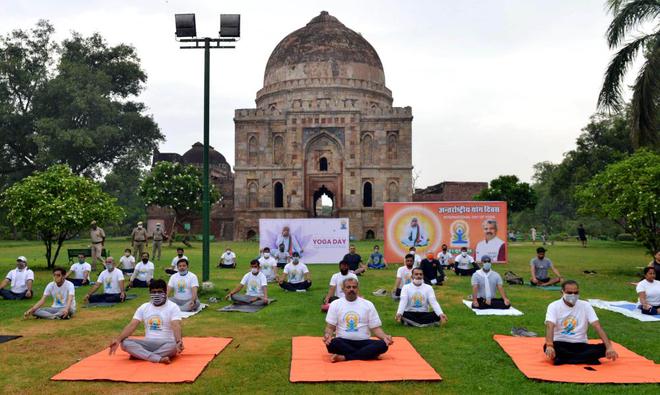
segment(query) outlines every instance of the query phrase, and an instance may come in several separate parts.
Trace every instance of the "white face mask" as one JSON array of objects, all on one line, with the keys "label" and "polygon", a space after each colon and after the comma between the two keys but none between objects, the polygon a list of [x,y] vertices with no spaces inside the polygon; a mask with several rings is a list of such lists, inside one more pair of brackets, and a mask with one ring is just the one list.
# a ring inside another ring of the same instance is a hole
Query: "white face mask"
[{"label": "white face mask", "polygon": [[467,252],[461,252],[461,256],[464,257],[466,257],[467,256]]},{"label": "white face mask", "polygon": [[490,271],[492,266],[492,263],[490,262],[484,262],[483,265],[483,270],[486,271]]},{"label": "white face mask", "polygon": [[563,297],[566,302],[574,306],[579,299],[579,295],[575,294],[564,294]]},{"label": "white face mask", "polygon": [[255,275],[258,274],[259,270],[258,268],[251,268],[251,273]]},{"label": "white face mask", "polygon": [[414,285],[418,286],[422,285],[423,281],[422,279],[414,279],[413,282]]},{"label": "white face mask", "polygon": [[263,254],[264,258],[269,258],[270,257],[270,253],[265,253]]}]

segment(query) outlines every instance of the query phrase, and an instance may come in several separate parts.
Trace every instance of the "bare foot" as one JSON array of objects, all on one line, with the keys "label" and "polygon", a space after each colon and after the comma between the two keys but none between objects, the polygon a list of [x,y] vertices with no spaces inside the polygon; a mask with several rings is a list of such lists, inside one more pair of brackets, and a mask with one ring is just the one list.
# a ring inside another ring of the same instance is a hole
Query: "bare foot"
[{"label": "bare foot", "polygon": [[171,362],[171,361],[169,357],[162,357],[160,361],[160,363],[166,364],[170,364]]},{"label": "bare foot", "polygon": [[333,354],[331,357],[331,362],[341,362],[346,360],[346,357],[342,355],[337,354]]}]

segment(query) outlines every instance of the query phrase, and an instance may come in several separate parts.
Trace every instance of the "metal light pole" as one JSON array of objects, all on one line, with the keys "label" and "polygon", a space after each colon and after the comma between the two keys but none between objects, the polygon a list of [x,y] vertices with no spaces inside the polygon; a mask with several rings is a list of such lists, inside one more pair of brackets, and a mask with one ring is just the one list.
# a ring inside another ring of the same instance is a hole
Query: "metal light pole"
[{"label": "metal light pole", "polygon": [[203,166],[203,184],[202,207],[203,229],[202,276],[204,282],[209,281],[210,275],[209,265],[210,261],[210,188],[209,181],[210,177],[209,170],[209,119],[210,75],[210,48],[235,48],[235,46],[222,46],[223,42],[235,42],[240,36],[240,14],[220,14],[220,29],[219,36],[229,38],[196,38],[196,31],[195,14],[175,14],[175,20],[177,41],[187,43],[194,43],[194,45],[179,46],[183,49],[204,49],[204,111]]}]

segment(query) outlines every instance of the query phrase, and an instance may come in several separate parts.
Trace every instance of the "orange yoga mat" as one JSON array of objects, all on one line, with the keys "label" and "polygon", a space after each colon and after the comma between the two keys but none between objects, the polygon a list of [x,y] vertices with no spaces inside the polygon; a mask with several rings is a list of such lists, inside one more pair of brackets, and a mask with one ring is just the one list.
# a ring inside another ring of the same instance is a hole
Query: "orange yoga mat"
[{"label": "orange yoga mat", "polygon": [[382,354],[378,360],[366,361],[347,361],[334,363],[330,362],[330,356],[321,337],[303,337],[292,337],[292,357],[290,375],[290,382],[360,381],[369,382],[416,380],[438,381],[442,380],[439,374],[430,366],[404,337],[394,337],[394,342],[385,354]]},{"label": "orange yoga mat", "polygon": [[172,363],[168,365],[146,361],[129,359],[129,355],[120,349],[114,355],[110,356],[107,348],[102,351],[88,357],[73,365],[51,378],[53,380],[84,381],[102,380],[140,383],[144,382],[165,383],[194,382],[209,362],[225,348],[233,340],[229,338],[200,337],[183,337],[184,349],[182,353],[172,359]]},{"label": "orange yoga mat", "polygon": [[[562,365],[556,366],[546,359],[543,350],[544,338],[536,337],[532,338],[495,335],[494,339],[512,359],[514,363],[523,374],[528,378],[547,381],[573,383],[660,383],[660,365],[639,355],[616,343],[612,343],[619,357],[615,362],[604,358],[600,360],[601,365]],[[590,343],[598,343],[598,340],[591,340]]]}]

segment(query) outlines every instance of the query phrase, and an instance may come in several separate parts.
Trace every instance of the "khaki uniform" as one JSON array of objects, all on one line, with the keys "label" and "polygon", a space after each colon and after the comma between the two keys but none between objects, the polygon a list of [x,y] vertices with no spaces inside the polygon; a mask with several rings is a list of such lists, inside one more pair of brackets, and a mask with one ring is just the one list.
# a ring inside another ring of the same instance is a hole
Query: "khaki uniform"
[{"label": "khaki uniform", "polygon": [[97,260],[100,260],[103,264],[103,260],[101,254],[103,247],[103,242],[106,237],[105,233],[103,229],[97,226],[96,229],[90,229],[91,247],[91,266],[94,271]]},{"label": "khaki uniform", "polygon": [[131,236],[132,241],[132,245],[134,249],[134,254],[137,252],[135,256],[141,258],[142,253],[145,251],[145,247],[147,244],[147,240],[148,236],[147,232],[145,228],[141,229],[137,227],[133,229]]},{"label": "khaki uniform", "polygon": [[153,233],[152,255],[151,253],[151,255],[152,259],[160,261],[161,257],[161,251],[162,243],[164,239],[164,233],[162,229],[158,228],[156,228]]}]

